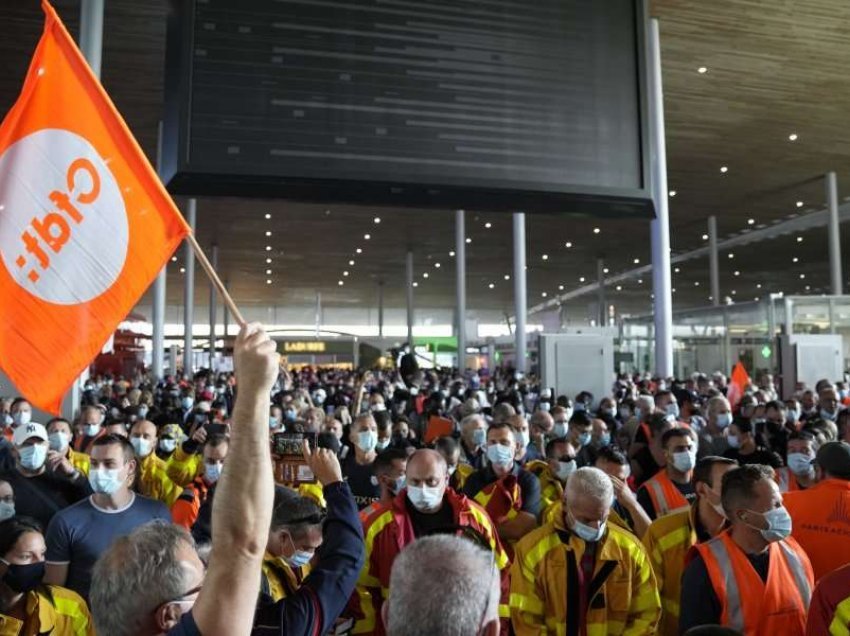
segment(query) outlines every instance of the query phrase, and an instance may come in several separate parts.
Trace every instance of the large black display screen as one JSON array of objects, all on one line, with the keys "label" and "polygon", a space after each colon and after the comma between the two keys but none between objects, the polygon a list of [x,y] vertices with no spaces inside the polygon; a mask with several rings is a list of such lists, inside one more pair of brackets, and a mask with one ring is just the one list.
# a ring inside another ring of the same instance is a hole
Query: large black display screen
[{"label": "large black display screen", "polygon": [[642,3],[635,0],[175,0],[169,23],[163,175],[173,193],[247,195],[392,204],[620,214],[649,213],[643,80]]}]

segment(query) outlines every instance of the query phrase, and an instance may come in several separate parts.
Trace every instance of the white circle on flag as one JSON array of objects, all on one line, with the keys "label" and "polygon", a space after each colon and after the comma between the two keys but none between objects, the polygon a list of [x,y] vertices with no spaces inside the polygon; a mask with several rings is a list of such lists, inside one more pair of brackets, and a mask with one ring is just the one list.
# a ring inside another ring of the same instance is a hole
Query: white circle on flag
[{"label": "white circle on flag", "polygon": [[114,284],[124,266],[128,248],[129,228],[124,200],[114,175],[95,149],[85,138],[64,129],[43,129],[24,137],[8,147],[0,158],[0,252],[4,264],[14,280],[25,289],[44,301],[62,305],[84,304],[102,294]]}]

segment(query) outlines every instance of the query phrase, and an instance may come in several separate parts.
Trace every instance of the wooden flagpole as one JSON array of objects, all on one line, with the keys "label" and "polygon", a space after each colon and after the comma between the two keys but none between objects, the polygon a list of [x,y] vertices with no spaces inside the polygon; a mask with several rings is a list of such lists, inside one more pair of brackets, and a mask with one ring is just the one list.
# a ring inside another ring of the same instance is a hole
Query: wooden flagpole
[{"label": "wooden flagpole", "polygon": [[193,233],[190,232],[186,238],[193,250],[202,267],[214,285],[228,307],[237,323],[242,327],[246,324],[244,319],[240,311],[216,272],[207,258],[203,250],[197,241]]}]

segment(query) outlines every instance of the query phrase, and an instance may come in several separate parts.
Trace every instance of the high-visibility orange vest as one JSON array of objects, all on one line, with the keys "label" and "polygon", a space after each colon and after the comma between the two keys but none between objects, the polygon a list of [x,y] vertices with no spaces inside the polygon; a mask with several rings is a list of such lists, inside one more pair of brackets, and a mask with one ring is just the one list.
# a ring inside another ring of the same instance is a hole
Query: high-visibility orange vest
[{"label": "high-visibility orange vest", "polygon": [[685,496],[679,491],[667,474],[666,469],[662,468],[658,473],[642,485],[647,491],[653,504],[656,513],[656,517],[660,517],[673,511],[688,507],[689,503]]},{"label": "high-visibility orange vest", "polygon": [[808,609],[814,584],[814,576],[808,556],[793,538],[769,544],[769,564],[767,582],[763,581],[742,550],[727,531],[711,540],[694,546],[704,561],[712,586],[721,605],[721,625],[737,630],[745,636],[804,636]]}]

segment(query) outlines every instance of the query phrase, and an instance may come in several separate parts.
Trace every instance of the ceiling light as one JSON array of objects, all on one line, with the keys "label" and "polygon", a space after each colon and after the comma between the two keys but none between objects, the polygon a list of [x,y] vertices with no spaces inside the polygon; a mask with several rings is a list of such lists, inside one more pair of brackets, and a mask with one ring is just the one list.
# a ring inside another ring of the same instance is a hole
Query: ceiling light
[{"label": "ceiling light", "polygon": [[797,140],[798,139],[798,135],[795,133],[790,133],[788,139],[793,142]]},{"label": "ceiling light", "polygon": [[569,241],[565,243],[565,247],[567,248],[571,248],[573,246],[572,242],[569,242]]},{"label": "ceiling light", "polygon": [[271,275],[272,274],[272,270],[271,269],[267,269],[265,273],[268,275]]},{"label": "ceiling light", "polygon": [[599,234],[601,230],[599,229],[601,228],[595,227],[597,228],[593,228],[593,233],[595,234]]},{"label": "ceiling light", "polygon": [[485,229],[490,229],[492,226],[493,225],[489,222],[485,223]]},{"label": "ceiling light", "polygon": [[736,295],[736,290],[732,290],[731,293],[732,295]]},{"label": "ceiling light", "polygon": [[579,278],[579,281],[582,283],[584,283],[586,279],[583,276]]},{"label": "ceiling light", "polygon": [[798,236],[797,238],[797,242],[799,243],[804,241],[802,240],[804,240],[802,236]]},{"label": "ceiling light", "polygon": [[353,266],[355,265],[355,261],[354,260],[350,260],[349,262],[349,266]]},{"label": "ceiling light", "polygon": [[734,270],[734,276],[740,276],[740,271],[736,270],[735,272]]},{"label": "ceiling light", "polygon": [[702,240],[707,240],[709,239],[709,235],[707,234],[703,234],[702,236]]},{"label": "ceiling light", "polygon": [[564,289],[564,285],[559,285],[559,288],[558,286],[559,291],[563,291]]},{"label": "ceiling light", "polygon": [[495,285],[494,283],[491,283],[488,285],[489,289],[494,289]]},{"label": "ceiling light", "polygon": [[470,237],[468,237],[465,239],[465,243],[467,244],[471,244],[472,240]]},{"label": "ceiling light", "polygon": [[272,232],[270,231],[266,231],[265,234],[266,237],[268,237],[272,236]]},{"label": "ceiling light", "polygon": [[804,206],[804,202],[802,201],[797,201],[796,203],[796,207],[800,208]]},{"label": "ceiling light", "polygon": [[547,298],[547,292],[542,292],[541,296],[545,298],[546,296]]},{"label": "ceiling light", "polygon": [[706,68],[708,67],[702,66],[698,68],[697,71],[699,74],[703,74],[707,73],[708,69]]},{"label": "ceiling light", "polygon": [[271,214],[267,213],[266,215],[265,213],[265,218],[266,220],[270,220],[271,218]]},{"label": "ceiling light", "polygon": [[183,274],[184,274],[186,270],[185,271],[185,267],[181,267],[180,269],[180,273]]},{"label": "ceiling light", "polygon": [[364,236],[364,240],[369,240],[371,239],[371,235],[369,234],[365,234]]},{"label": "ceiling light", "polygon": [[760,283],[756,285],[756,287],[757,289],[761,289],[762,285]]},{"label": "ceiling light", "polygon": [[609,269],[608,268],[604,268],[603,271],[604,274],[608,274],[609,273]]},{"label": "ceiling light", "polygon": [[755,219],[751,218],[749,219],[748,220],[748,225],[754,225],[755,223]]},{"label": "ceiling light", "polygon": [[675,190],[670,190],[669,192],[669,196],[671,197],[675,197],[677,193],[677,191]]},{"label": "ceiling light", "polygon": [[414,281],[412,284],[412,285],[414,288],[418,287],[419,283]]},{"label": "ceiling light", "polygon": [[806,275],[804,274],[800,274],[800,279],[805,279]]},{"label": "ceiling light", "polygon": [[700,285],[699,281],[695,281],[694,284],[695,287],[698,287]]},{"label": "ceiling light", "polygon": [[424,272],[422,276],[426,279],[430,277],[429,276],[428,272]]},{"label": "ceiling light", "polygon": [[356,251],[357,254],[361,254],[362,253],[362,249],[361,248],[357,248]]},{"label": "ceiling light", "polygon": [[549,257],[548,258],[548,254],[543,254],[541,258],[543,259],[541,260],[547,261]]},{"label": "ceiling light", "polygon": [[435,268],[440,268],[441,266],[442,265],[438,262],[437,261],[434,265]]},{"label": "ceiling light", "polygon": [[734,253],[729,253],[728,256],[729,259],[733,259],[734,257]]},{"label": "ceiling light", "polygon": [[272,280],[271,279],[267,279],[266,282],[266,284],[270,285],[272,284]]},{"label": "ceiling light", "polygon": [[[676,289],[674,288],[672,288],[671,291],[671,293],[676,293]],[[652,298],[654,299],[654,294],[652,294],[651,297]]]},{"label": "ceiling light", "polygon": [[793,263],[797,263],[799,260],[799,258],[798,257],[794,257],[792,260]]},{"label": "ceiling light", "polygon": [[267,245],[265,248],[265,249],[267,252],[272,251],[273,248],[272,247]]},{"label": "ceiling light", "polygon": [[344,281],[343,280],[339,280],[338,283],[339,286],[343,286],[344,285]]},{"label": "ceiling light", "polygon": [[348,277],[349,275],[349,271],[344,271],[343,274],[344,277]]},{"label": "ceiling light", "polygon": [[638,284],[643,284],[643,279],[639,279],[637,280]]},{"label": "ceiling light", "polygon": [[720,172],[725,174],[726,173],[728,172],[728,168],[727,166],[723,166],[720,168]]},{"label": "ceiling light", "polygon": [[674,273],[680,273],[680,268],[677,267],[674,269]]},{"label": "ceiling light", "polygon": [[633,261],[634,264],[638,264],[640,263],[640,259],[639,258],[635,258]]},{"label": "ceiling light", "polygon": [[375,217],[374,219],[374,223],[376,224],[380,224],[381,222],[381,221],[380,217]]},{"label": "ceiling light", "polygon": [[510,280],[510,275],[506,274],[504,277],[504,280]]},{"label": "ceiling light", "polygon": [[173,256],[171,259],[172,262],[177,262],[177,256]]},{"label": "ceiling light", "polygon": [[622,290],[622,286],[621,285],[617,285],[616,287],[616,291],[620,291]]},{"label": "ceiling light", "polygon": [[449,254],[450,257],[455,257],[455,253],[454,251],[450,251]]},{"label": "ceiling light", "polygon": [[272,259],[271,258],[267,258],[266,261],[267,264],[271,264],[272,263]]}]

